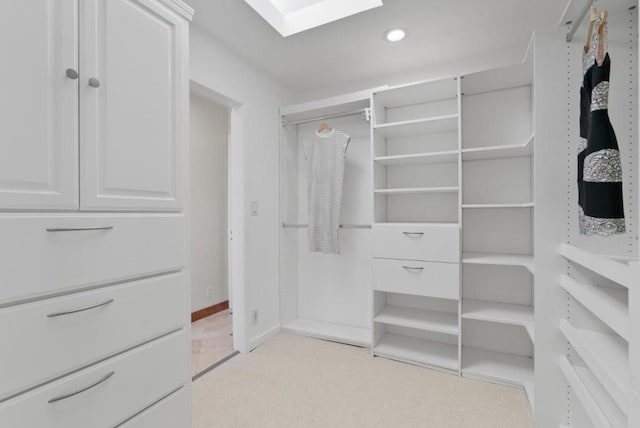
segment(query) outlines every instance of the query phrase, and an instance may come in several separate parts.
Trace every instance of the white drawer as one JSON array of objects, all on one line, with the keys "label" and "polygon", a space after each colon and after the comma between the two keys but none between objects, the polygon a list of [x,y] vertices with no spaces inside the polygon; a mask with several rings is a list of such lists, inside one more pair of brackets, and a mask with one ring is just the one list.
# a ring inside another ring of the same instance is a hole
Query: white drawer
[{"label": "white drawer", "polygon": [[119,428],[189,428],[189,413],[191,410],[185,386],[125,423],[116,427]]},{"label": "white drawer", "polygon": [[[184,330],[168,336],[24,394],[0,404],[0,427],[23,428],[110,428],[125,420],[187,382],[188,368],[188,342]],[[80,393],[58,401],[51,401],[76,392]]]},{"label": "white drawer", "polygon": [[[188,312],[186,298],[184,273],[176,273],[51,299],[0,309],[0,337],[4,338],[0,359],[0,399],[9,396],[83,366],[180,327],[186,324]],[[55,316],[50,315],[91,307],[105,303],[106,305],[71,314]]]},{"label": "white drawer", "polygon": [[459,299],[460,294],[459,277],[460,273],[459,264],[449,263],[420,262],[416,261],[373,259],[373,286],[374,290],[416,295],[455,300]]},{"label": "white drawer", "polygon": [[375,224],[372,229],[373,235],[373,258],[386,258],[443,262],[460,263],[460,248],[459,229],[458,225],[440,224]]},{"label": "white drawer", "polygon": [[[2,265],[0,272],[0,305],[8,302],[81,287],[93,284],[178,268],[184,265],[185,244],[184,217],[180,215],[105,215],[101,214],[61,215],[34,215],[24,216],[0,216],[0,258]],[[58,228],[113,227],[106,230],[50,231]]]}]

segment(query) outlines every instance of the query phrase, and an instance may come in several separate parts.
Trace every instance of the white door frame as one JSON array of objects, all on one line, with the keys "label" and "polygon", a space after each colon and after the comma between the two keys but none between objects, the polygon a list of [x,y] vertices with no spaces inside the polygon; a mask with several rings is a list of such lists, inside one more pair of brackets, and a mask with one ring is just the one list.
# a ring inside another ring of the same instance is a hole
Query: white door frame
[{"label": "white door frame", "polygon": [[242,129],[243,107],[241,103],[191,79],[190,84],[191,92],[224,106],[229,110],[228,145],[228,172],[227,205],[228,213],[227,217],[228,271],[228,278],[230,291],[229,300],[233,305],[232,317],[233,323],[233,349],[245,353],[249,351],[246,316],[247,312],[246,308],[244,270],[244,245],[245,237],[243,153],[244,149]]}]

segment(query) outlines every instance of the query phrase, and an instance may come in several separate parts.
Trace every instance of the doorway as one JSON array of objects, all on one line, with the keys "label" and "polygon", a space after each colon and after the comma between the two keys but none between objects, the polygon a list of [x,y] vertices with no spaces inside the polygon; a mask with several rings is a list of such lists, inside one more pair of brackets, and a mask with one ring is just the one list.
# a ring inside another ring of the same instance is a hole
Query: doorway
[{"label": "doorway", "polygon": [[192,91],[190,101],[190,248],[192,347],[192,377],[207,371],[234,352],[233,339],[232,292],[229,271],[229,262],[231,229],[229,225],[229,162],[230,108],[201,94]]}]

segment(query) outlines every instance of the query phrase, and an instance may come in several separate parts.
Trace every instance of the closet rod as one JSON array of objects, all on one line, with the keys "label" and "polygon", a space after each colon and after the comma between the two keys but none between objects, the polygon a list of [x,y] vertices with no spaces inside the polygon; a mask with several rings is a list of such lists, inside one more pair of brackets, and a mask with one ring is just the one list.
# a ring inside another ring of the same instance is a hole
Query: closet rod
[{"label": "closet rod", "polygon": [[573,23],[571,28],[566,36],[566,40],[568,43],[572,41],[574,36],[591,7],[596,0],[587,0],[577,19]]},{"label": "closet rod", "polygon": [[[344,224],[339,226],[340,228],[347,229],[370,229],[373,227],[370,225],[346,224]],[[283,223],[282,226],[284,228],[306,228],[309,226],[306,224],[291,224]]]},{"label": "closet rod", "polygon": [[282,126],[287,126],[304,124],[318,121],[331,119],[351,116],[356,115],[363,115],[368,123],[370,120],[370,108],[365,108],[349,112],[348,112],[322,116],[296,121],[286,122],[283,115]]}]

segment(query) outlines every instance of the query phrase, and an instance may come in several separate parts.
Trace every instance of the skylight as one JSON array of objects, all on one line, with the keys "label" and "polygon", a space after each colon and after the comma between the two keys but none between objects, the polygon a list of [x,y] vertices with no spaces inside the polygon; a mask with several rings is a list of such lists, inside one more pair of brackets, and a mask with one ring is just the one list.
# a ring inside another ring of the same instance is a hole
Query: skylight
[{"label": "skylight", "polygon": [[244,0],[284,37],[326,24],[382,5],[382,0],[262,0]]}]

